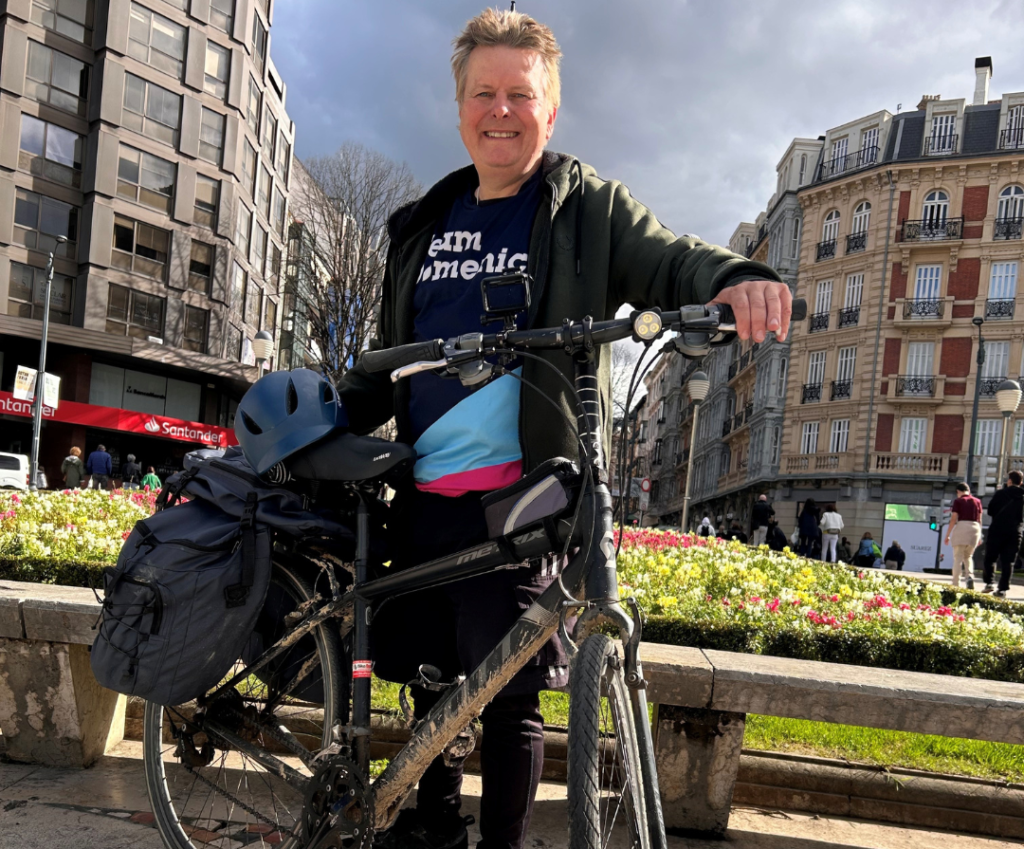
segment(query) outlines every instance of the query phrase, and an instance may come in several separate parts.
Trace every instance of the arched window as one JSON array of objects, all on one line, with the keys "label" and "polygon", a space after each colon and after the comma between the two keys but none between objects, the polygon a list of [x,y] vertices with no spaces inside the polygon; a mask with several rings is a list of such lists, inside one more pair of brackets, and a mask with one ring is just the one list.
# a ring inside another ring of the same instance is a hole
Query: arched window
[{"label": "arched window", "polygon": [[926,197],[923,205],[922,216],[924,220],[924,228],[931,226],[944,226],[948,214],[949,202],[948,194],[942,190],[936,190],[929,193]]},{"label": "arched window", "polygon": [[997,219],[1019,219],[1024,217],[1024,188],[1018,185],[1009,185],[1000,192],[997,213]]},{"label": "arched window", "polygon": [[840,218],[840,214],[838,210],[833,210],[826,215],[824,222],[822,237],[822,242],[835,242],[838,236]]},{"label": "arched window", "polygon": [[721,457],[721,463],[719,477],[724,476],[728,474],[730,470],[731,460],[731,453],[729,448],[727,445]]},{"label": "arched window", "polygon": [[870,221],[871,206],[869,202],[865,201],[857,206],[854,212],[852,224],[851,233],[856,234],[867,232]]},{"label": "arched window", "polygon": [[804,182],[806,167],[807,158],[806,154],[802,154],[801,156],[799,173],[798,186],[802,186]]},{"label": "arched window", "polygon": [[800,239],[801,219],[795,218],[794,223],[791,244],[791,249],[790,256],[795,259],[798,258],[800,249]]}]

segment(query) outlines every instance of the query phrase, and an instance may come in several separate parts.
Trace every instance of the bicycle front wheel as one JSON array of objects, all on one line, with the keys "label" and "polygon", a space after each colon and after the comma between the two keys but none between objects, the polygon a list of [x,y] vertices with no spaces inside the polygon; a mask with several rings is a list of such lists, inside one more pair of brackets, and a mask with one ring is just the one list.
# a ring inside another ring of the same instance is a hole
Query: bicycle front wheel
[{"label": "bicycle front wheel", "polygon": [[602,634],[594,634],[584,641],[575,657],[570,675],[570,710],[569,714],[567,788],[569,817],[569,849],[649,849],[650,843],[636,732],[627,688],[614,641]]},{"label": "bicycle front wheel", "polygon": [[[302,638],[291,650],[203,709],[190,705],[166,707],[147,702],[144,715],[143,752],[147,789],[158,829],[168,849],[207,849],[211,846],[272,845],[281,849],[297,849],[300,843],[305,784],[312,775],[312,756],[331,743],[332,728],[343,710],[342,647],[333,623],[326,622]],[[231,675],[284,634],[284,616],[315,594],[311,582],[294,566],[275,561],[265,604],[249,647]]]}]

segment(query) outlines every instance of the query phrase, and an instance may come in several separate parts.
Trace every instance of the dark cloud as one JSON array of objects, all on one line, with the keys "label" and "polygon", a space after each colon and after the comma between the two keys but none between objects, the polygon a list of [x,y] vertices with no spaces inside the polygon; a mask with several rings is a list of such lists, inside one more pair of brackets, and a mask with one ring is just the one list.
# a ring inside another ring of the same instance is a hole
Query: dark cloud
[{"label": "dark cloud", "polygon": [[[646,0],[634,2],[603,0],[525,1],[518,6],[553,28],[563,49],[563,99],[552,147],[574,153],[606,176],[622,180],[676,232],[695,232],[710,241],[725,242],[739,220],[753,220],[775,189],[775,165],[794,136],[815,137],[829,128],[882,109],[913,109],[923,93],[971,99],[974,87],[974,57],[991,54],[995,70],[990,97],[1024,89],[1024,53],[1019,48],[1024,6],[1015,0],[992,2],[841,0],[824,3],[807,0]],[[468,161],[456,131],[457,117],[448,62],[451,38],[483,5],[473,0],[447,0],[443,3],[406,0],[284,0],[275,11],[271,53],[288,87],[288,109],[297,126],[297,152],[300,157],[328,153],[347,140],[355,140],[406,162],[425,185]]]}]

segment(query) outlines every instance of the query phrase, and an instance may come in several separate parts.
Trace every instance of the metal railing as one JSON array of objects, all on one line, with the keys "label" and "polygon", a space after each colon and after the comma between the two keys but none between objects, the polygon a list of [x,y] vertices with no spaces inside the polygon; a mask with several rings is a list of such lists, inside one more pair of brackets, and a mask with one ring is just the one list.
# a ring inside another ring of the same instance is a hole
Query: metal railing
[{"label": "metal railing", "polygon": [[802,388],[802,394],[801,403],[820,402],[822,395],[822,383],[816,383],[814,384],[804,384]]},{"label": "metal railing", "polygon": [[816,249],[816,261],[835,257],[837,240],[833,239],[824,241],[818,243]]},{"label": "metal railing", "polygon": [[852,379],[834,380],[831,385],[830,400],[839,400],[852,398]]},{"label": "metal railing", "polygon": [[904,302],[903,316],[905,319],[920,318],[941,318],[944,314],[944,300],[940,299],[913,299]]},{"label": "metal railing", "polygon": [[851,153],[835,157],[822,163],[818,167],[815,182],[825,180],[842,173],[871,165],[878,161],[879,153],[879,145],[872,145]]},{"label": "metal railing", "polygon": [[902,375],[896,378],[896,397],[934,397],[936,388],[936,378],[932,376]]},{"label": "metal railing", "polygon": [[1005,319],[1014,317],[1015,307],[1015,299],[987,299],[985,305],[985,319]]},{"label": "metal railing", "polygon": [[749,421],[753,413],[754,406],[752,402],[745,404],[744,412],[746,420]]},{"label": "metal railing", "polygon": [[736,361],[729,364],[728,373],[728,379],[730,380],[735,377],[738,372],[739,363]]},{"label": "metal railing", "polygon": [[999,141],[999,149],[1017,149],[1024,148],[1024,127],[1018,127],[1016,128],[1005,129],[1000,132]]},{"label": "metal railing", "polygon": [[999,386],[1008,378],[1005,376],[998,376],[996,377],[983,377],[979,379],[979,395],[982,397],[995,397]]},{"label": "metal railing", "polygon": [[1021,239],[1024,228],[1024,218],[1018,217],[1013,218],[996,218],[994,223],[993,240],[1002,240]]},{"label": "metal railing", "polygon": [[742,353],[739,363],[739,371],[745,370],[750,363],[751,359],[751,355],[750,351]]},{"label": "metal railing", "polygon": [[744,411],[741,410],[734,415],[732,421],[733,429],[736,430],[740,428],[744,424],[745,420],[745,416]]},{"label": "metal railing", "polygon": [[727,417],[722,424],[722,437],[726,436],[731,432],[732,428],[732,422],[731,418]]},{"label": "metal railing", "polygon": [[937,155],[945,155],[957,153],[959,137],[957,133],[936,133],[925,138],[924,143],[924,156]]},{"label": "metal railing", "polygon": [[962,234],[964,218],[962,217],[950,218],[903,220],[902,225],[902,241],[930,241],[957,240],[962,238]]},{"label": "metal railing", "polygon": [[847,236],[846,253],[849,254],[866,250],[867,232],[865,231],[856,233],[852,233]]},{"label": "metal railing", "polygon": [[859,323],[860,306],[840,309],[838,315],[838,329],[855,326]]},{"label": "metal railing", "polygon": [[827,330],[829,326],[829,312],[819,312],[808,316],[809,325],[808,332],[813,333]]}]

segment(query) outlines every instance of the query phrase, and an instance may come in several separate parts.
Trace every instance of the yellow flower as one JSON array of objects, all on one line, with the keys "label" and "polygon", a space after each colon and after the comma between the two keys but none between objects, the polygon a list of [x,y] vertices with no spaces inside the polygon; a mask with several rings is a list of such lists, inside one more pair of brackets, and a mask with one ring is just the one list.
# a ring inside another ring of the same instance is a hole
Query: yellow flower
[{"label": "yellow flower", "polygon": [[677,597],[673,596],[663,596],[658,599],[658,605],[664,608],[669,607],[674,607],[678,605],[678,601]]}]

